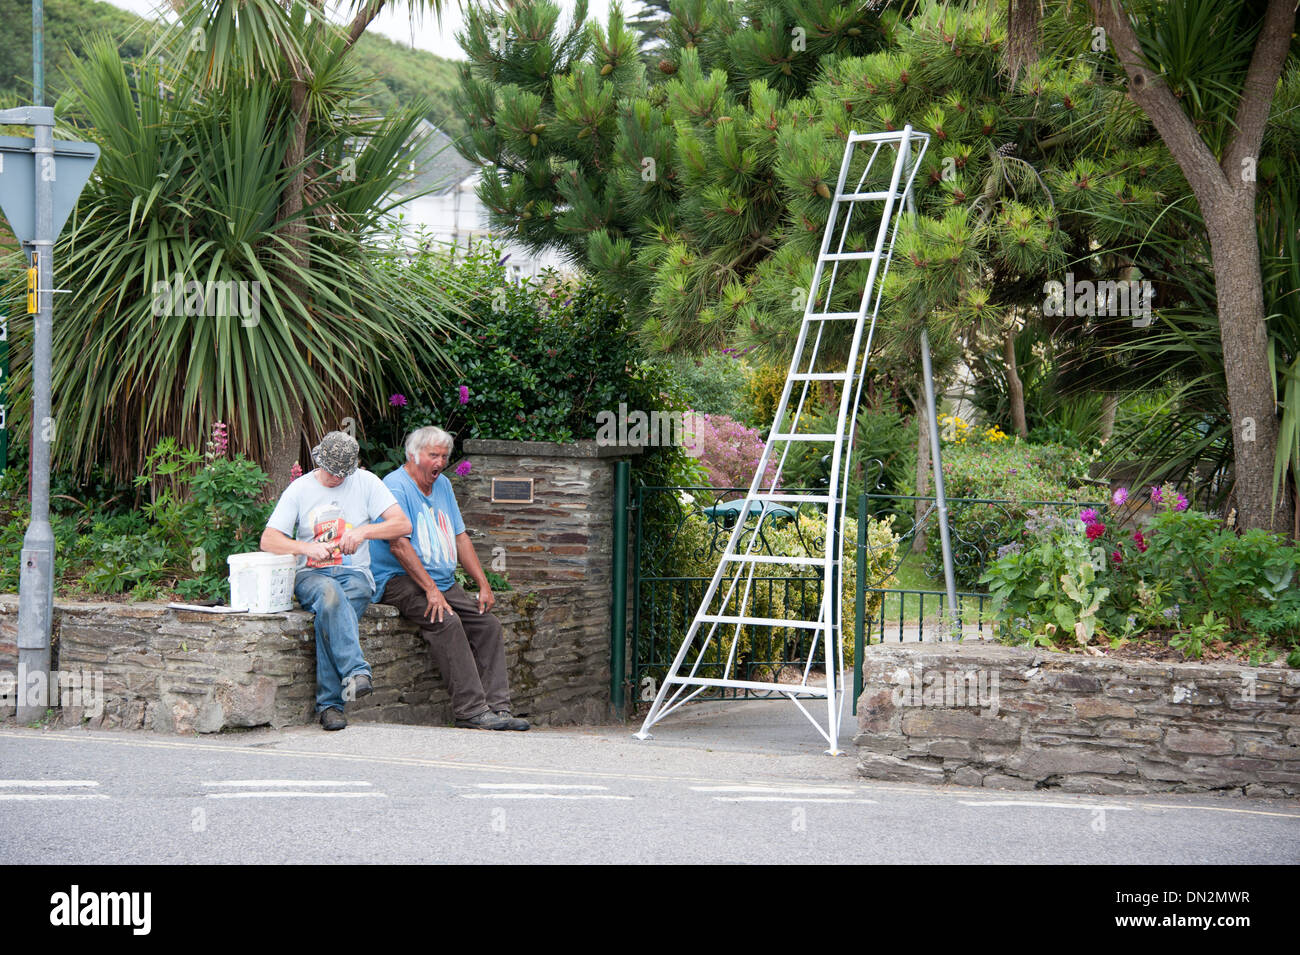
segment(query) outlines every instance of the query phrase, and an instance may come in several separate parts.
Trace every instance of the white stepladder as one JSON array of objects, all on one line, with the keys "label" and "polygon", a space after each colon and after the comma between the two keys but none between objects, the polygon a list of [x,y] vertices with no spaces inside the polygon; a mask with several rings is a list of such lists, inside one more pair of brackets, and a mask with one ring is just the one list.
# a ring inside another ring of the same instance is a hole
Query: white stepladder
[{"label": "white stepladder", "polygon": [[[841,545],[854,427],[880,303],[880,292],[889,269],[902,205],[911,205],[911,188],[930,138],[906,125],[901,131],[849,135],[797,341],[771,431],[718,566],[636,738],[645,740],[654,724],[710,687],[764,692],[787,696],[827,740],[829,754],[836,755],[842,708],[844,659],[840,617]],[[738,649],[746,630],[812,631],[800,683],[737,679]],[[800,606],[783,618],[752,615],[756,570],[819,567],[823,584],[817,612],[808,613]],[[811,504],[825,506],[824,554],[820,558],[761,552],[758,545],[771,546],[762,530],[772,513],[786,505]],[[825,450],[831,461],[825,493],[780,492],[782,471],[792,449],[801,445]],[[802,420],[812,386],[834,395],[825,403],[839,406],[835,432],[809,431]],[[936,482],[950,607],[956,607],[942,485]],[[928,338],[923,344],[932,447],[937,455],[937,428],[929,373]],[[838,289],[862,290],[856,311],[834,310]],[[801,701],[826,700],[825,726]],[[819,655],[824,666],[825,685],[809,682]],[[756,527],[747,519],[756,513]]]}]

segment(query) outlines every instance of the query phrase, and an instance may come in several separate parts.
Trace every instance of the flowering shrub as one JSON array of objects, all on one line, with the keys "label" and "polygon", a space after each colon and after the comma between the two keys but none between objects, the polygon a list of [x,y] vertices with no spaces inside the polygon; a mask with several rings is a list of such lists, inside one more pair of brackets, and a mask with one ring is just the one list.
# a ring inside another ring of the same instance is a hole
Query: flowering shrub
[{"label": "flowering shrub", "polygon": [[951,415],[939,415],[938,419],[941,441],[958,446],[974,445],[983,443],[998,444],[1010,440],[997,424],[981,429],[957,416]]},{"label": "flowering shrub", "polygon": [[[694,415],[695,430],[693,455],[698,457],[706,471],[709,483],[715,487],[749,487],[765,445],[755,429],[749,428],[725,415]],[[765,487],[776,473],[777,460],[770,458],[764,472]]]},{"label": "flowering shrub", "polygon": [[[1208,651],[1244,654],[1255,660],[1285,654],[1291,666],[1300,666],[1300,588],[1293,586],[1300,563],[1300,549],[1260,529],[1239,534],[1217,517],[1191,509],[1186,496],[1169,486],[1152,488],[1150,497],[1159,509],[1146,529],[1122,532],[1110,528],[1085,510],[1076,520],[1037,523],[1025,546],[1016,552],[1001,553],[982,578],[990,585],[1003,639],[1057,646],[1074,632],[1081,613],[1091,610],[1093,633],[1115,642],[1143,635],[1163,640],[1193,659]],[[1076,599],[1066,591],[1065,576],[1087,580],[1088,600]],[[1121,505],[1130,495],[1122,488],[1113,500]]]}]

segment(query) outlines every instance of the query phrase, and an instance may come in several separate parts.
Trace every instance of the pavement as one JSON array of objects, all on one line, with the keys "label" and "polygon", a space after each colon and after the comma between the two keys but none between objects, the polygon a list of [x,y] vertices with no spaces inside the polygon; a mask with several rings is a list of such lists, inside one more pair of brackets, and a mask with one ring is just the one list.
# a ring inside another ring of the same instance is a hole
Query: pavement
[{"label": "pavement", "polygon": [[[1217,796],[1113,797],[877,783],[858,778],[854,756],[828,756],[817,732],[787,700],[693,704],[656,726],[648,742],[632,738],[639,724],[545,728],[515,734],[361,722],[331,734],[315,726],[254,730],[197,738],[118,731],[0,729],[0,863],[588,863],[780,862],[899,863],[1300,863],[1300,801]],[[840,745],[850,754],[854,722],[847,712]]]}]

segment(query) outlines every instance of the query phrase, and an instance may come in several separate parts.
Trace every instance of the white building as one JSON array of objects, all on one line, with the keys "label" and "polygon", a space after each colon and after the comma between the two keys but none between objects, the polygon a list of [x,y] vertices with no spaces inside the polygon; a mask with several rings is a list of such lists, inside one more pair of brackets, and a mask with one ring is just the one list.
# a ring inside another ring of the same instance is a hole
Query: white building
[{"label": "white building", "polygon": [[479,180],[480,168],[459,154],[449,137],[426,120],[422,120],[419,135],[425,135],[425,143],[409,160],[409,181],[395,191],[398,197],[422,192],[394,211],[402,217],[403,230],[409,241],[414,242],[418,233],[458,248],[465,248],[471,241],[494,238],[508,256],[507,267],[514,278],[532,277],[547,268],[571,272],[574,268],[555,252],[534,253],[491,232],[488,227],[488,214],[475,192]]}]

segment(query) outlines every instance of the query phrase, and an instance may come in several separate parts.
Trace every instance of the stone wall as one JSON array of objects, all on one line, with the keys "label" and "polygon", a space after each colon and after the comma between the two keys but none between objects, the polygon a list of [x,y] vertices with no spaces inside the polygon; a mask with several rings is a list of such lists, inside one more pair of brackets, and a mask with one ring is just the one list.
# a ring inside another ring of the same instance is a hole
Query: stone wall
[{"label": "stone wall", "polygon": [[[55,666],[65,674],[86,674],[102,681],[102,713],[92,719],[84,705],[64,706],[59,717],[63,725],[156,730],[171,733],[214,732],[225,728],[298,724],[314,720],[315,640],[312,614],[299,610],[271,615],[220,615],[172,610],[163,605],[58,601],[55,607]],[[542,724],[601,722],[609,716],[608,637],[593,638],[585,627],[568,628],[569,610],[545,597],[509,592],[498,595],[496,614],[502,620],[514,711]],[[417,630],[385,605],[371,605],[361,623],[361,643],[374,674],[375,693],[347,707],[348,719],[442,725],[452,722],[448,693]],[[15,674],[16,595],[0,596],[0,672]],[[0,715],[12,717],[16,700],[11,691],[0,699]]]},{"label": "stone wall", "polygon": [[1072,792],[1123,793],[1230,791],[1261,796],[1300,796],[1300,670],[1229,665],[1139,663],[978,643],[869,646],[864,655],[864,690],[858,704],[858,771],[867,778],[943,783],[1004,789],[1059,789]]}]

